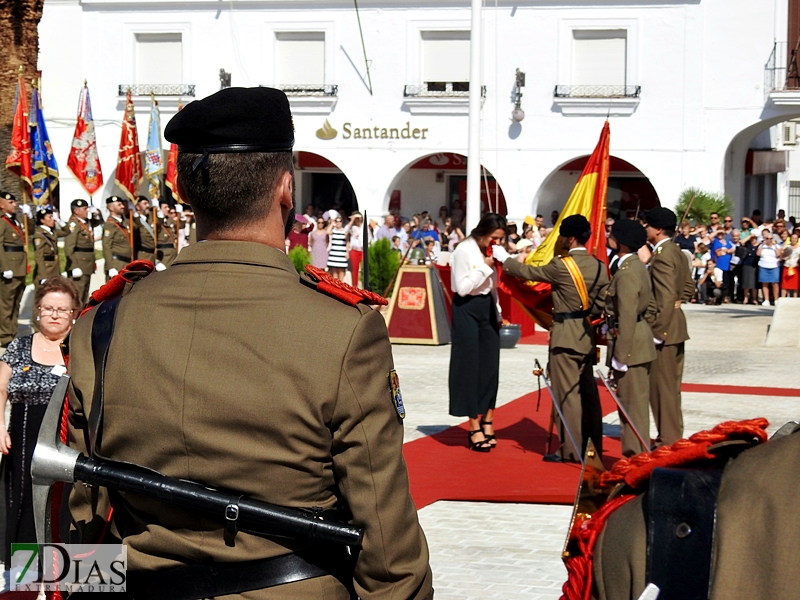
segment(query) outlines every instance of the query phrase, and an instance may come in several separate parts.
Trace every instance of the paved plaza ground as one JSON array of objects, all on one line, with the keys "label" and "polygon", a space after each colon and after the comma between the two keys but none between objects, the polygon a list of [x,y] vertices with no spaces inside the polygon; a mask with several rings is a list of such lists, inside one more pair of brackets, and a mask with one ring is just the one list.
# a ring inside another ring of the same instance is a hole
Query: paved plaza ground
[{"label": "paved plaza ground", "polygon": [[[499,599],[510,600],[558,600],[566,572],[560,557],[571,512],[569,506],[439,501],[420,510],[420,519],[430,546],[437,600]],[[690,305],[685,307],[691,340],[687,342],[684,383],[800,388],[800,349],[765,348],[765,339],[774,308],[733,305],[715,307]],[[394,346],[394,354],[408,415],[405,420],[407,441],[435,433],[465,420],[447,415],[449,346]],[[683,405],[686,436],[726,420],[764,416],[771,422],[770,433],[788,420],[800,420],[800,398],[700,393],[683,393]],[[504,404],[536,389],[536,379],[530,374],[535,357],[544,364],[547,352],[546,346],[522,346],[501,352],[499,404]],[[610,432],[619,422],[615,413],[604,419]],[[483,457],[475,453],[476,462]]]}]

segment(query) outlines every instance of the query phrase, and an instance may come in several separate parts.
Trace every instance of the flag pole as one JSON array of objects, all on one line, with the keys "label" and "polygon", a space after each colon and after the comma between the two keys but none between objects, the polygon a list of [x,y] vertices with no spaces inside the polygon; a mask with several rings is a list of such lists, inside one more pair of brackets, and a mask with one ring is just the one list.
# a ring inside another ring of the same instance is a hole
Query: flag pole
[{"label": "flag pole", "polygon": [[480,158],[480,117],[482,88],[481,84],[482,30],[482,0],[471,0],[470,62],[469,109],[467,180],[466,213],[466,228],[468,232],[476,227],[480,219],[481,213],[480,190],[481,169]]}]

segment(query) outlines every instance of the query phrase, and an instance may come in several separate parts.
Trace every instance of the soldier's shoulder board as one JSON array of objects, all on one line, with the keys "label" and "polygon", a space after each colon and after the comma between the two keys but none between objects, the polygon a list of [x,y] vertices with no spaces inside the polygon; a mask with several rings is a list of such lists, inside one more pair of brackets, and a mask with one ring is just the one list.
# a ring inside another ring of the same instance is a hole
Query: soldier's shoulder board
[{"label": "soldier's shoulder board", "polygon": [[[381,296],[372,292],[365,290],[356,288],[341,281],[319,268],[310,265],[306,265],[305,270],[312,284],[316,284],[316,290],[352,306],[356,306],[360,303],[371,305],[388,305],[388,301]],[[300,281],[304,281],[303,276]]]},{"label": "soldier's shoulder board", "polygon": [[69,228],[70,232],[74,232],[77,226],[77,225],[75,221],[70,221],[69,224]]}]

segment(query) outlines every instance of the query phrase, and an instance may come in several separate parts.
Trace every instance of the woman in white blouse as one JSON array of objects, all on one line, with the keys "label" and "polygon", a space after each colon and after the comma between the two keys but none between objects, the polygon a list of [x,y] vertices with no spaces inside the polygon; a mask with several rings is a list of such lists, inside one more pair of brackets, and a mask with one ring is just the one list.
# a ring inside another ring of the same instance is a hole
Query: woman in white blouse
[{"label": "woman in white blouse", "polygon": [[452,339],[449,378],[450,415],[469,417],[469,449],[480,452],[487,452],[496,445],[492,418],[498,390],[500,349],[499,330],[501,320],[497,294],[497,273],[490,249],[492,245],[502,243],[507,234],[506,218],[496,213],[487,213],[467,238],[457,246],[452,256],[451,277],[451,288],[453,292],[452,313]]}]

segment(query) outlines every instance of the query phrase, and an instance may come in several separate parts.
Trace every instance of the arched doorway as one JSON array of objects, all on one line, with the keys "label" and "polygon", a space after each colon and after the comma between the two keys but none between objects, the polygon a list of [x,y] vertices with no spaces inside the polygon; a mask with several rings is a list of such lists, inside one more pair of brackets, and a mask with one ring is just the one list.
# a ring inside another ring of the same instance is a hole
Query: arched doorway
[{"label": "arched doorway", "polygon": [[[444,152],[420,157],[401,170],[390,185],[384,204],[384,210],[391,212],[397,211],[406,217],[427,211],[433,216],[438,216],[440,207],[446,207],[450,214],[463,221],[466,209],[467,156],[458,153]],[[482,167],[480,187],[481,201],[481,214],[488,212],[496,212],[507,215],[506,201],[503,192],[495,178],[488,170]]]},{"label": "arched doorway", "polygon": [[[648,178],[636,167],[630,163],[611,155],[608,184],[607,203],[608,216],[615,218],[622,216],[630,218],[649,209],[660,205],[658,194]],[[535,212],[544,216],[546,223],[552,212],[562,210],[590,156],[587,155],[570,160],[556,169],[546,178],[536,195],[534,202]]]},{"label": "arched doorway", "polygon": [[323,156],[315,153],[304,151],[295,151],[294,156],[296,191],[295,208],[298,214],[304,214],[308,206],[313,205],[317,215],[333,209],[348,215],[358,209],[358,202],[353,188],[347,176],[332,162]]}]

